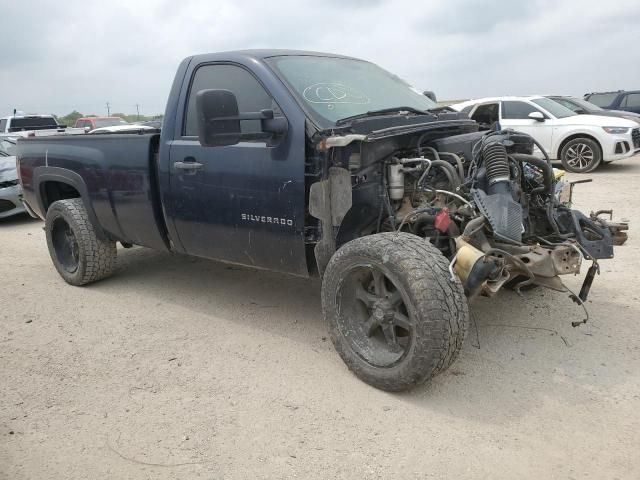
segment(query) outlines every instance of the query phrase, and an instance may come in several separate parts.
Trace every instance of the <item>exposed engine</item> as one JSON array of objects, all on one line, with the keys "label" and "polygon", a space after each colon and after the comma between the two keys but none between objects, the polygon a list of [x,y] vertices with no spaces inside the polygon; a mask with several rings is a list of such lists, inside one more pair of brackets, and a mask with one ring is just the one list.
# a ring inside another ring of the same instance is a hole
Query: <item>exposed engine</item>
[{"label": "exposed engine", "polygon": [[424,146],[418,141],[415,149],[395,152],[385,160],[384,181],[387,194],[387,216],[381,215],[378,231],[407,231],[428,239],[451,260],[450,271],[462,280],[467,296],[495,294],[505,284],[519,292],[524,286],[539,285],[560,291],[569,291],[558,275],[579,273],[583,259],[593,261],[579,294],[571,294],[572,299],[583,306],[598,268],[597,259],[612,258],[614,240],[623,241],[626,225],[611,224],[598,215],[588,217],[570,207],[573,184],[563,180],[564,171],[553,169],[548,158],[533,156],[535,141],[526,134],[507,130],[477,135],[458,135],[435,140]]}]

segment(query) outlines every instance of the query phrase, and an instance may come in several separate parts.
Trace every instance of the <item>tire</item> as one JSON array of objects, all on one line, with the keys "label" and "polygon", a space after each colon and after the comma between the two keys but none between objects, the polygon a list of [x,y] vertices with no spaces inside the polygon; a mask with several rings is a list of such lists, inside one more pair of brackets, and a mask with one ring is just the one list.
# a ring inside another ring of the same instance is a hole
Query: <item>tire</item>
[{"label": "tire", "polygon": [[54,265],[58,272],[67,283],[78,286],[88,284],[107,277],[112,274],[115,268],[117,252],[115,242],[102,240],[98,238],[81,199],[80,198],[55,201],[47,211],[45,222],[45,231],[49,252]]},{"label": "tire", "polygon": [[582,137],[573,139],[566,143],[562,148],[560,156],[562,164],[565,170],[575,173],[587,173],[592,171],[598,167],[602,160],[602,153],[600,147],[597,142],[589,138]]},{"label": "tire", "polygon": [[458,356],[467,330],[469,318],[468,305],[460,279],[450,280],[447,260],[438,249],[419,237],[406,233],[382,233],[356,239],[347,243],[334,254],[325,271],[322,287],[322,306],[333,344],[348,368],[363,381],[377,388],[388,391],[407,390],[428,380],[451,365]]}]

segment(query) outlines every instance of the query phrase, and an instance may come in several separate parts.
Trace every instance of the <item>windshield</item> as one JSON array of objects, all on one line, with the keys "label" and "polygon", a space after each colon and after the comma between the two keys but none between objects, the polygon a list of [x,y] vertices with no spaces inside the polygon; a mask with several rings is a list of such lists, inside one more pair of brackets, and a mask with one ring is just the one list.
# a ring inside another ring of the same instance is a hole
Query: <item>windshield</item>
[{"label": "windshield", "polygon": [[371,63],[359,60],[331,57],[309,56],[282,56],[267,58],[267,63],[273,67],[295,92],[301,104],[324,126],[331,126],[341,119],[368,112],[399,107],[408,107],[422,111],[438,107],[436,103],[396,76]]},{"label": "windshield", "polygon": [[97,129],[98,128],[111,126],[127,124],[127,122],[120,118],[107,118],[103,119],[95,119],[94,121]]},{"label": "windshield", "polygon": [[15,155],[15,152],[16,146],[15,142],[7,139],[0,139],[0,156],[11,156]]},{"label": "windshield", "polygon": [[612,104],[618,95],[617,91],[612,93],[605,93],[595,94],[589,95],[588,101],[600,107],[606,107]]},{"label": "windshield", "polygon": [[596,111],[603,111],[603,109],[594,104],[578,98],[574,97],[549,97],[553,100],[575,112],[582,111],[581,113],[590,113]]},{"label": "windshield", "polygon": [[576,115],[576,113],[564,106],[560,104],[553,100],[546,98],[538,98],[531,101],[541,107],[556,118],[564,118]]},{"label": "windshield", "polygon": [[577,105],[582,108],[586,110],[603,111],[603,109],[597,105],[591,102],[581,99],[573,97],[572,97],[568,100],[572,103]]}]

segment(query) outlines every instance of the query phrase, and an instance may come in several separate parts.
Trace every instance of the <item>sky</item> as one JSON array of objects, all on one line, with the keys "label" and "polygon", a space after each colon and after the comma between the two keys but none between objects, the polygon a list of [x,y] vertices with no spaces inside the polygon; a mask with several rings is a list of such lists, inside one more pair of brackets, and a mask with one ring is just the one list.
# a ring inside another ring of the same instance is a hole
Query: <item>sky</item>
[{"label": "sky", "polygon": [[439,99],[466,99],[487,96],[541,94],[581,94],[599,90],[640,89],[640,2],[634,0],[599,1],[595,0],[357,0],[292,1],[267,0],[159,0],[155,1],[85,0],[0,0],[3,47],[0,56],[0,115],[10,114],[15,108],[24,112],[66,114],[75,109],[85,114],[106,114],[106,103],[110,102],[111,112],[135,113],[137,104],[142,115],[162,114],[173,76],[180,60],[191,54],[253,48],[291,48],[344,54],[369,60],[402,77],[420,90],[434,90]]}]

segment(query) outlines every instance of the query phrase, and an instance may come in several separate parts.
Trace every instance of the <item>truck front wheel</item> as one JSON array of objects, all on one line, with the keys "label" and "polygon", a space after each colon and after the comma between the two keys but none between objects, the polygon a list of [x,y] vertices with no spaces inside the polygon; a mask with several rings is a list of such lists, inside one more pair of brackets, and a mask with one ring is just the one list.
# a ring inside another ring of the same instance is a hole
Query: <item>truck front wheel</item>
[{"label": "truck front wheel", "polygon": [[372,386],[389,391],[401,391],[422,383],[444,370],[455,360],[461,348],[468,324],[468,306],[462,285],[457,278],[452,281],[449,276],[447,259],[434,247],[422,238],[406,233],[382,233],[356,239],[346,244],[335,253],[325,271],[322,288],[322,301],[324,314],[334,346],[348,367],[361,379]]},{"label": "truck front wheel", "polygon": [[81,199],[75,198],[53,202],[47,212],[45,223],[45,231],[49,253],[57,270],[66,282],[73,285],[84,285],[104,278],[110,275],[115,267],[117,251],[115,242],[102,240],[98,238]]}]

